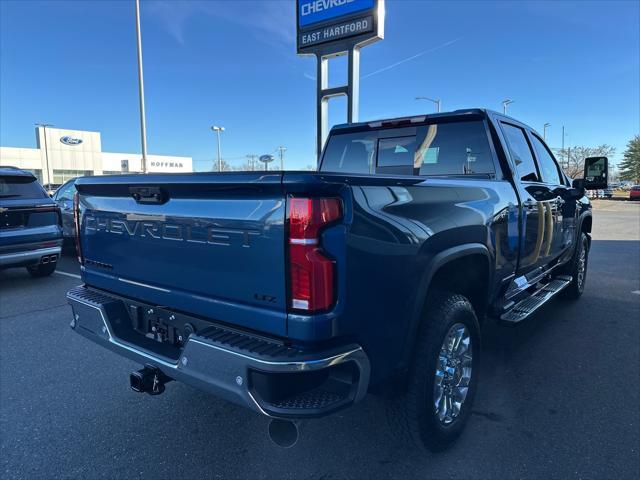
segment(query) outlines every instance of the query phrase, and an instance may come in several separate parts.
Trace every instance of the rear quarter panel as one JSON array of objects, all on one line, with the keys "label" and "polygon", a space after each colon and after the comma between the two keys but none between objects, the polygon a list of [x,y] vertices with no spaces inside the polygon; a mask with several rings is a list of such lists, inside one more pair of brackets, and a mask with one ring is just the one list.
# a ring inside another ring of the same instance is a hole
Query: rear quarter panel
[{"label": "rear quarter panel", "polygon": [[[383,379],[393,371],[403,367],[407,359],[408,339],[416,320],[416,305],[423,305],[430,261],[440,252],[459,245],[478,244],[486,246],[496,281],[488,290],[493,292],[499,287],[499,280],[512,274],[516,266],[518,250],[518,200],[510,183],[496,180],[434,179],[375,176],[350,177],[330,174],[314,179],[328,184],[339,182],[351,186],[342,193],[345,203],[345,225],[325,232],[324,248],[338,260],[338,302],[334,311],[327,315],[316,317],[316,326],[324,324],[328,327],[323,333],[330,327],[333,335],[353,339],[364,346],[372,362],[372,382]],[[289,315],[289,332],[296,332],[292,326],[304,319]]]}]

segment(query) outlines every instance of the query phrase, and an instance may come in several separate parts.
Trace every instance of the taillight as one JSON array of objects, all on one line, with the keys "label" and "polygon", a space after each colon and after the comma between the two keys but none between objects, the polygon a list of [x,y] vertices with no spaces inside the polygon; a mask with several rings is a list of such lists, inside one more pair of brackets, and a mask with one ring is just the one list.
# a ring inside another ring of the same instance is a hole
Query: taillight
[{"label": "taillight", "polygon": [[79,197],[78,192],[75,192],[73,199],[74,224],[75,226],[75,241],[76,251],[79,263],[82,265],[84,264],[84,259],[82,253],[80,241],[80,224]]},{"label": "taillight", "polygon": [[334,262],[323,253],[320,244],[320,236],[322,228],[342,217],[340,200],[336,198],[289,198],[289,245],[290,295],[292,308],[309,312],[324,310],[328,309],[334,302]]}]

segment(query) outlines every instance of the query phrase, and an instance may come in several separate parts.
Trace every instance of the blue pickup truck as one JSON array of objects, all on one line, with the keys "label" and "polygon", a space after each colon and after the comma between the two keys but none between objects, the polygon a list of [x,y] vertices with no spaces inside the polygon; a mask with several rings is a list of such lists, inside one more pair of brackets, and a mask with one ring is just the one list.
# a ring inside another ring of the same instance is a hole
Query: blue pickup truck
[{"label": "blue pickup truck", "polygon": [[338,126],[331,131],[317,172],[241,172],[85,177],[77,180],[76,217],[83,284],[67,293],[73,310],[72,329],[93,341],[143,365],[129,377],[133,390],[161,394],[169,380],[182,381],[272,418],[268,432],[281,446],[296,443],[298,421],[336,412],[361,400],[369,392],[395,392],[393,412],[402,417],[397,423],[414,440],[438,451],[455,441],[469,417],[478,382],[481,325],[489,319],[516,325],[560,292],[567,298],[579,298],[585,285],[592,219],[585,188],[601,188],[606,182],[606,158],[587,159],[589,178],[569,180],[538,133],[512,118],[481,109],[471,110]]}]

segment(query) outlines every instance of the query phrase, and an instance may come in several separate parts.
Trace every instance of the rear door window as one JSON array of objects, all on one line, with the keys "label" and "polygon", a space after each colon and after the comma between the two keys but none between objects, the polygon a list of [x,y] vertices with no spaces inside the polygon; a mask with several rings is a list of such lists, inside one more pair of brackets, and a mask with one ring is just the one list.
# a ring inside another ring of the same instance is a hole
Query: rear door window
[{"label": "rear door window", "polygon": [[516,168],[521,181],[534,182],[540,181],[532,151],[525,134],[524,130],[516,126],[502,122],[502,127],[505,134],[511,155],[516,165]]},{"label": "rear door window", "polygon": [[543,181],[550,184],[557,185],[561,184],[560,176],[558,167],[554,159],[542,141],[534,134],[531,135],[533,145],[536,153]]},{"label": "rear door window", "polygon": [[18,199],[22,198],[35,199],[49,198],[47,194],[39,184],[34,176],[20,175],[2,175],[0,178],[0,199]]}]

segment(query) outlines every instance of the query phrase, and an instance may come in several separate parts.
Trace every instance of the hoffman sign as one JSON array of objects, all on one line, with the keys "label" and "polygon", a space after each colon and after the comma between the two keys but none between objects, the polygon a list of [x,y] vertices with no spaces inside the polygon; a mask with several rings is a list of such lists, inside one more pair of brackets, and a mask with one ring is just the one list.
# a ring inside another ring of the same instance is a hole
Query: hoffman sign
[{"label": "hoffman sign", "polygon": [[324,46],[323,50],[347,51],[351,47],[357,45],[361,46],[382,38],[384,21],[380,14],[383,6],[383,0],[297,0],[297,24],[298,54],[313,54],[317,52],[319,46]]}]

